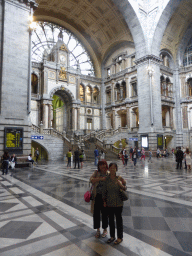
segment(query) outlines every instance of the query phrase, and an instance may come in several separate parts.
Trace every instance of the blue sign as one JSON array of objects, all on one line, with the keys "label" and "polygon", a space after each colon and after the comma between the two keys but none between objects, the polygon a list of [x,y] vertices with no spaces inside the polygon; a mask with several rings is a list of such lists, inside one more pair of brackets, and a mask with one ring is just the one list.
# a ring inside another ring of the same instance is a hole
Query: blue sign
[{"label": "blue sign", "polygon": [[138,141],[138,138],[129,138],[129,141]]},{"label": "blue sign", "polygon": [[44,136],[31,136],[31,139],[38,139],[43,140],[44,138]]}]

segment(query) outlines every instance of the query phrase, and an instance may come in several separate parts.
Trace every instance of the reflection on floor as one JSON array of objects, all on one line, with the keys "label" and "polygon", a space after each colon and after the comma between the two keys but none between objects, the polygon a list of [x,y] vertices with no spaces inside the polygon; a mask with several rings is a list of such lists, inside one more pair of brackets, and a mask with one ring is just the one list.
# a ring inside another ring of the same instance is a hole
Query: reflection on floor
[{"label": "reflection on floor", "polygon": [[130,160],[128,166],[124,167],[121,161],[117,160],[119,168],[119,175],[123,176],[127,181],[130,200],[125,202],[123,211],[124,231],[124,241],[119,246],[105,244],[108,238],[94,239],[95,232],[92,227],[92,216],[90,212],[90,203],[85,203],[83,197],[89,186],[89,177],[95,169],[93,163],[86,163],[83,169],[68,169],[64,163],[50,163],[46,165],[38,165],[33,168],[18,169],[11,175],[0,176],[0,255],[8,255],[12,256],[23,255],[32,255],[36,256],[43,255],[49,256],[66,255],[140,255],[144,256],[185,255],[192,255],[192,174],[184,169],[176,171],[174,159],[170,158],[166,159],[153,159],[153,163],[143,162],[138,162],[135,168]]}]

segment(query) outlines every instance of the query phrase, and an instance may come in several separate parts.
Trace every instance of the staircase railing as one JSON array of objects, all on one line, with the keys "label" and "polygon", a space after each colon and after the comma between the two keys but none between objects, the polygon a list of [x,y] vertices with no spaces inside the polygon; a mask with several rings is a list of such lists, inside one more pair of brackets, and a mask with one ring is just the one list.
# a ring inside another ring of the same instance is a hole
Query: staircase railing
[{"label": "staircase railing", "polygon": [[52,128],[47,128],[39,129],[41,128],[33,124],[32,125],[32,130],[37,133],[40,133],[46,135],[50,135],[61,139],[65,142],[63,143],[66,143],[70,148],[72,145],[70,141],[70,139],[69,139],[62,133]]}]

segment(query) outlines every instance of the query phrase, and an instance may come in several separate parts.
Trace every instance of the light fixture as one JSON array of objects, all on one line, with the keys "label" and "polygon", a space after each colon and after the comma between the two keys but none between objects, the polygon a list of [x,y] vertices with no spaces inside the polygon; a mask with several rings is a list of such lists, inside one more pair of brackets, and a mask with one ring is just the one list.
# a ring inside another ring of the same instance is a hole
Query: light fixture
[{"label": "light fixture", "polygon": [[31,30],[33,30],[34,31],[37,27],[37,23],[35,22],[31,22],[29,26]]}]

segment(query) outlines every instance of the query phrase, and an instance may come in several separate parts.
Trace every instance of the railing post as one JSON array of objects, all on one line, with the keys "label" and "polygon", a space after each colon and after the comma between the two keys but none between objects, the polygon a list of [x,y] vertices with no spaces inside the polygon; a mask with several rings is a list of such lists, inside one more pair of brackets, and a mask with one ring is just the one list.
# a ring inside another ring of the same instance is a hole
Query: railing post
[{"label": "railing post", "polygon": [[40,127],[40,134],[43,134],[43,124],[41,120]]},{"label": "railing post", "polygon": [[53,136],[53,128],[50,128],[50,135]]}]

